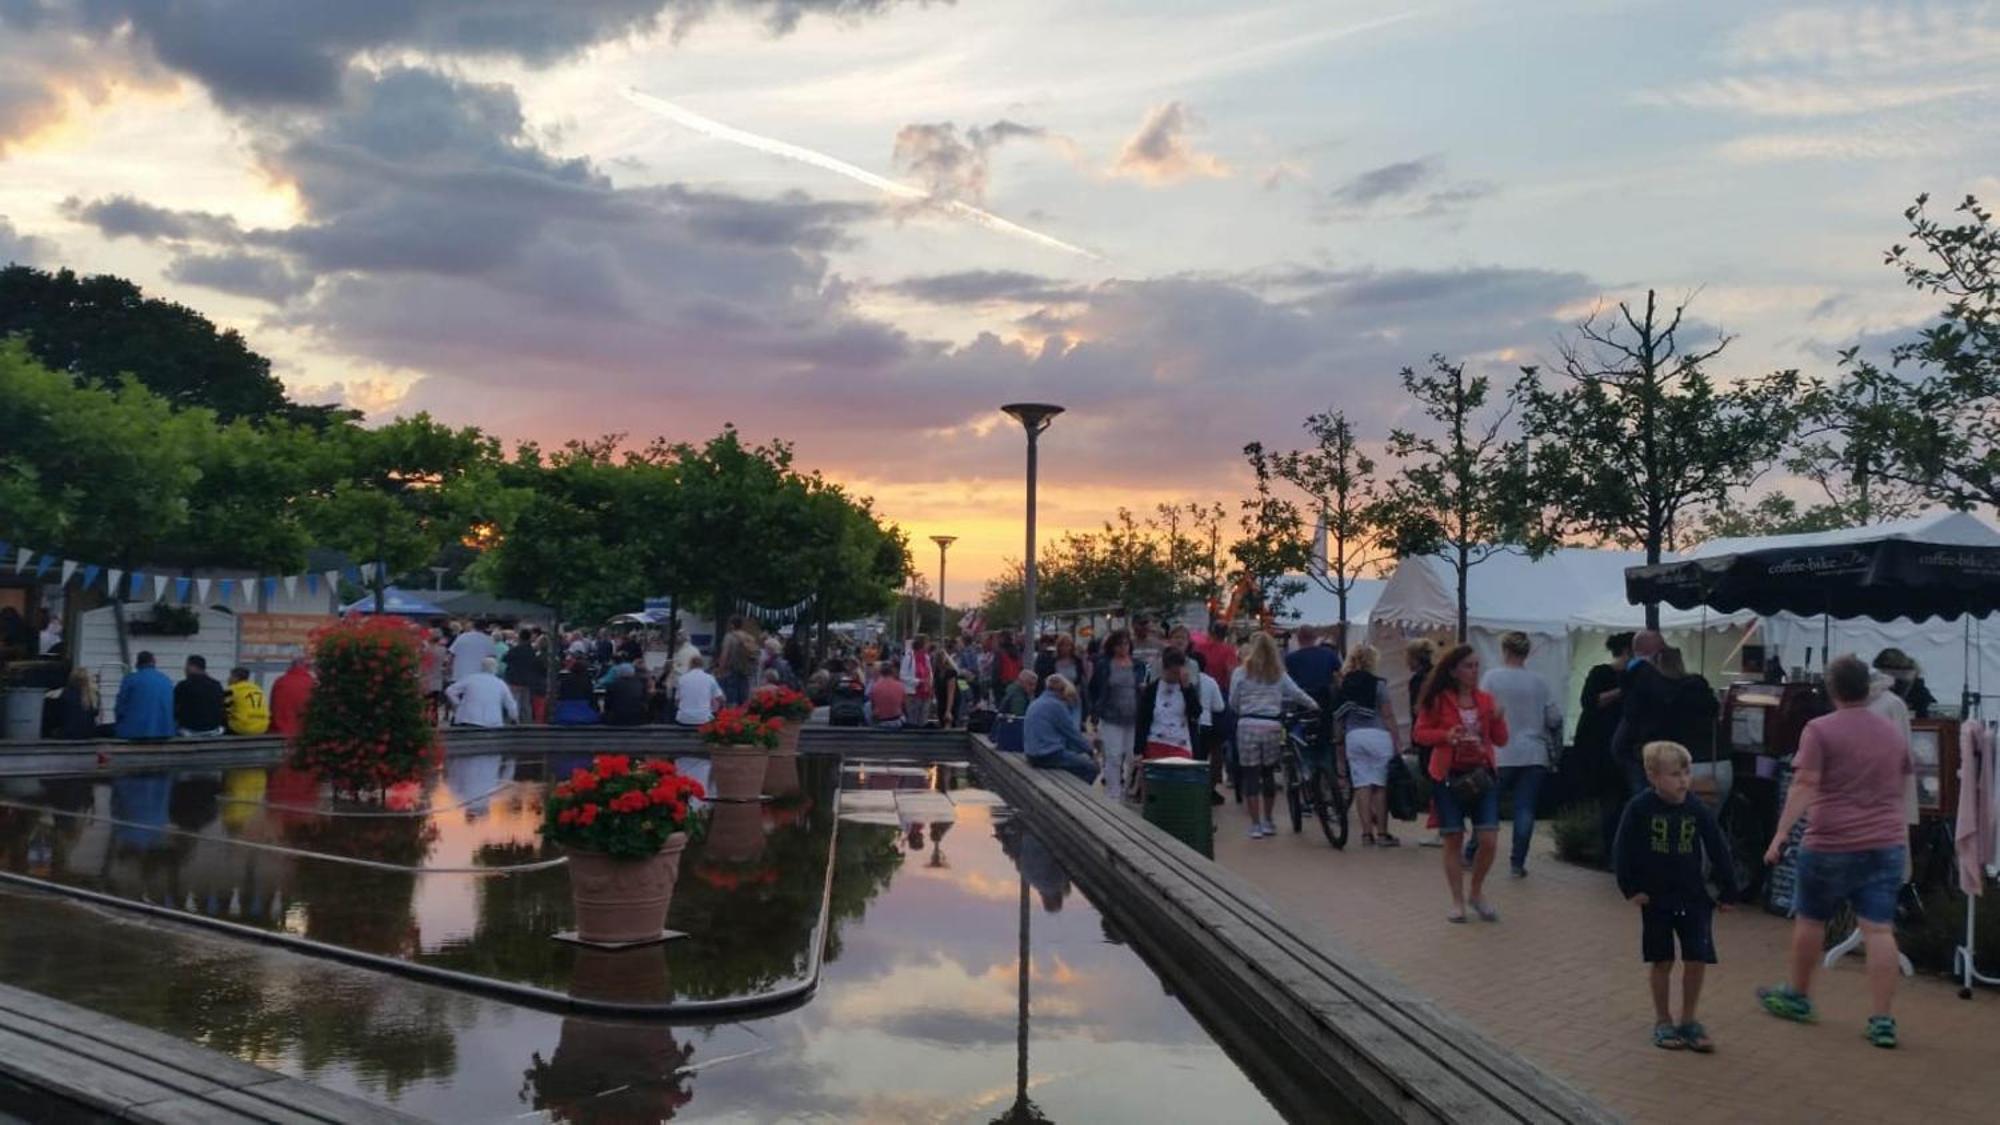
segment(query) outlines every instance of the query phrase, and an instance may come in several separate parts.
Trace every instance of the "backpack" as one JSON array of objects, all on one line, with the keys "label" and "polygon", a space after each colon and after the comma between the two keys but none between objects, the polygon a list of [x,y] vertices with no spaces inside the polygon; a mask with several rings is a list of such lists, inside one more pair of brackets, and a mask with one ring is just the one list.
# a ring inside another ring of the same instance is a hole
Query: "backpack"
[{"label": "backpack", "polygon": [[865,710],[861,700],[843,695],[836,698],[829,708],[829,725],[840,727],[859,727],[865,725]]}]

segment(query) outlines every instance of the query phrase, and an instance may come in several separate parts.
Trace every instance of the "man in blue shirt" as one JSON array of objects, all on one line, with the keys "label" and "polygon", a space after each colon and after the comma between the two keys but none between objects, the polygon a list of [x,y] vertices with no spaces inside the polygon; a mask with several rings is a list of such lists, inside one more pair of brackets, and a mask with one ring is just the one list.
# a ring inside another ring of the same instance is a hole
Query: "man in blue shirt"
[{"label": "man in blue shirt", "polygon": [[1298,647],[1284,657],[1286,674],[1320,706],[1314,724],[1313,757],[1314,763],[1323,764],[1331,762],[1331,697],[1336,684],[1341,657],[1331,646],[1320,645],[1316,628],[1303,624],[1296,632]]},{"label": "man in blue shirt", "polygon": [[1096,782],[1099,773],[1090,742],[1084,737],[1070,708],[1070,701],[1076,691],[1062,675],[1052,675],[1045,680],[1044,691],[1029,707],[1024,720],[1023,746],[1028,763],[1036,768],[1065,769],[1089,784]]},{"label": "man in blue shirt", "polygon": [[174,686],[171,680],[156,668],[154,655],[149,651],[141,651],[136,655],[134,671],[121,680],[116,703],[116,721],[114,730],[117,737],[130,740],[170,739],[175,734]]}]

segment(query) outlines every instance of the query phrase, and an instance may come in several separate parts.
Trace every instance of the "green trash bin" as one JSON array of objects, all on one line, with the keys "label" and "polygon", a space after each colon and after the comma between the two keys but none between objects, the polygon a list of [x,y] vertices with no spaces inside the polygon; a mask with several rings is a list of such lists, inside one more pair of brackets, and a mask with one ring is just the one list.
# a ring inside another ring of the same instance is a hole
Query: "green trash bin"
[{"label": "green trash bin", "polygon": [[1205,857],[1213,858],[1213,824],[1207,763],[1188,758],[1166,758],[1144,762],[1145,794],[1144,815],[1147,820],[1168,832]]}]

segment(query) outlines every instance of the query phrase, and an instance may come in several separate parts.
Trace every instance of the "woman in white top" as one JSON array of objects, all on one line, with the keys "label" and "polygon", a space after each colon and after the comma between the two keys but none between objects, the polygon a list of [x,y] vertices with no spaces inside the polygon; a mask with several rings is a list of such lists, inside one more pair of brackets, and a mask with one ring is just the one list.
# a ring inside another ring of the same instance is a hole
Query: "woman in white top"
[{"label": "woman in white top", "polygon": [[1281,709],[1288,703],[1317,712],[1317,703],[1287,675],[1275,641],[1268,633],[1259,632],[1250,639],[1244,661],[1232,674],[1229,701],[1238,714],[1237,738],[1242,794],[1252,822],[1249,834],[1253,840],[1276,835],[1271,820],[1276,768],[1282,760],[1284,734],[1280,722]]}]

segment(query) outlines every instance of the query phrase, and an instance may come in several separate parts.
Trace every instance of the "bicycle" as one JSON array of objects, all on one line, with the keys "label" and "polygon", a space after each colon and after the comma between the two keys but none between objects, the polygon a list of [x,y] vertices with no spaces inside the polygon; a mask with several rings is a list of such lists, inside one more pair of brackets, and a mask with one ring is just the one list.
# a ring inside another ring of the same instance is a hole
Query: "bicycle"
[{"label": "bicycle", "polygon": [[1352,784],[1344,765],[1344,756],[1335,751],[1332,770],[1316,770],[1308,768],[1314,732],[1310,724],[1321,720],[1319,716],[1289,712],[1279,720],[1284,733],[1284,751],[1281,763],[1287,807],[1293,831],[1302,833],[1305,815],[1309,812],[1316,818],[1330,845],[1343,850],[1349,835],[1349,815],[1353,798]]}]

